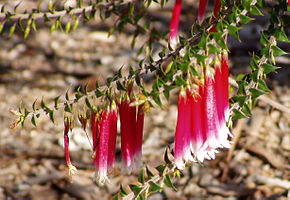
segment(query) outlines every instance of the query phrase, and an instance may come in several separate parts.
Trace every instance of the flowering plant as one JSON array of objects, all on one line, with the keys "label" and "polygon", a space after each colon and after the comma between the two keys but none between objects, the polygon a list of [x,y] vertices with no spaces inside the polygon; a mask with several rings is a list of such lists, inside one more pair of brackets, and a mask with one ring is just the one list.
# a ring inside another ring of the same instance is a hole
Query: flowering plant
[{"label": "flowering plant", "polygon": [[[62,29],[62,16],[67,15],[72,16],[74,31],[82,18],[86,22],[95,17],[97,11],[100,15],[102,21],[115,15],[118,19],[108,34],[117,34],[125,29],[127,24],[131,24],[134,28],[134,34],[132,42],[132,49],[139,35],[145,36],[148,40],[138,50],[136,58],[136,67],[127,66],[128,72],[124,72],[123,67],[112,77],[108,77],[102,87],[97,80],[95,90],[88,91],[88,85],[78,88],[73,99],[67,92],[61,103],[59,97],[55,98],[54,106],[48,106],[42,98],[39,108],[36,100],[32,106],[32,110],[24,109],[12,110],[17,117],[12,128],[24,123],[26,119],[30,118],[33,125],[37,126],[37,118],[45,112],[54,124],[54,114],[61,109],[64,113],[64,139],[65,155],[70,175],[74,174],[77,170],[71,162],[69,151],[69,134],[74,126],[74,116],[76,112],[83,130],[87,133],[87,126],[90,126],[92,135],[87,137],[92,141],[93,160],[96,174],[96,180],[102,183],[109,182],[108,174],[114,171],[118,131],[121,138],[122,173],[130,173],[134,171],[140,172],[139,183],[131,185],[132,193],[128,194],[122,189],[115,197],[130,195],[141,199],[157,191],[162,190],[164,185],[174,188],[170,176],[180,174],[187,164],[201,163],[206,159],[214,159],[218,149],[231,147],[231,134],[230,129],[234,120],[251,116],[251,109],[259,96],[270,90],[263,79],[271,72],[277,70],[275,58],[287,54],[277,46],[277,41],[289,42],[283,27],[289,23],[284,14],[289,8],[284,0],[276,1],[273,9],[266,1],[232,1],[214,0],[213,13],[207,11],[207,0],[201,0],[196,18],[192,19],[193,26],[189,29],[190,34],[187,39],[179,36],[179,24],[183,0],[176,0],[173,8],[170,24],[167,31],[163,33],[155,28],[145,16],[153,1],[101,1],[91,2],[84,6],[80,0],[77,7],[60,10],[55,10],[55,4],[50,0],[47,13],[36,9],[30,14],[18,14],[16,6],[14,13],[2,11],[0,15],[0,30],[5,32],[6,22],[13,22],[8,35],[12,36],[16,26],[20,23],[20,28],[24,30],[24,38],[28,37],[32,27],[36,32],[36,20],[40,19],[53,20],[51,27],[51,33],[58,28]],[[158,106],[163,109],[164,102],[161,98],[162,94],[170,102],[170,96],[173,92],[178,93],[178,114],[176,126],[174,148],[167,148],[164,157],[164,164],[157,167],[157,176],[147,168],[145,177],[142,160],[142,144],[143,138],[144,116],[150,113],[150,108]],[[250,62],[251,72],[232,81],[232,86],[239,89],[230,90],[229,77],[229,57],[230,53],[227,42],[229,37],[234,37],[240,40],[239,35],[240,29],[259,15],[263,16],[262,10],[270,15],[269,28],[261,32],[261,50],[252,53]],[[152,87],[146,85],[146,76],[154,76]],[[157,42],[162,48],[158,52],[159,58],[154,57]],[[81,102],[85,107],[83,114],[75,105]],[[65,32],[71,32],[71,22],[67,22],[65,28]],[[155,2],[163,7],[168,1]],[[118,130],[118,119],[121,123]],[[21,24],[25,21],[25,27]]]}]

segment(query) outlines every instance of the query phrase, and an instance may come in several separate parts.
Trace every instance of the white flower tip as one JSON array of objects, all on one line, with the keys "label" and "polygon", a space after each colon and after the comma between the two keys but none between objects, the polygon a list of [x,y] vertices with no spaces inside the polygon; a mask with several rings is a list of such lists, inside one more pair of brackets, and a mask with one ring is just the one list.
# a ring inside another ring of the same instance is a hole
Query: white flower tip
[{"label": "white flower tip", "polygon": [[178,168],[176,169],[183,170],[185,167],[185,163],[181,160],[176,160],[175,158],[174,165]]},{"label": "white flower tip", "polygon": [[108,178],[106,173],[104,172],[102,172],[98,171],[100,172],[95,172],[94,181],[99,183],[102,184],[109,183],[110,185],[110,182]]}]

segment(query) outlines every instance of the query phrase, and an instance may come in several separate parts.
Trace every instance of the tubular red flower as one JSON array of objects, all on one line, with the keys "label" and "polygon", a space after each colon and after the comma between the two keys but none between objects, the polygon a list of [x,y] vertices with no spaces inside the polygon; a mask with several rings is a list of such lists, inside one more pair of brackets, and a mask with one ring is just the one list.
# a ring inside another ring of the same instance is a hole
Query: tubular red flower
[{"label": "tubular red flower", "polygon": [[[124,172],[131,173],[132,169],[133,169],[134,159],[135,143],[134,128],[136,121],[136,107],[135,110],[135,115],[134,112],[134,108],[133,110],[131,106],[130,108],[130,103],[128,99],[124,99],[119,106],[120,119],[121,123],[121,143],[122,163],[122,171]],[[135,118],[132,117],[135,116]]]},{"label": "tubular red flower", "polygon": [[95,151],[97,145],[99,134],[99,122],[97,114],[98,116],[98,114],[94,112],[91,112],[91,126],[92,130],[93,144],[93,151]]},{"label": "tubular red flower", "polygon": [[69,138],[68,133],[70,129],[70,122],[67,116],[66,118],[65,116],[64,121],[64,141],[65,153],[65,157],[67,165],[69,169],[69,174],[70,178],[77,170],[75,167],[75,166],[72,165],[69,152]]},{"label": "tubular red flower", "polygon": [[[221,4],[220,0],[215,0],[214,3],[215,7],[214,5],[214,15],[216,19],[218,16],[218,14],[221,8]],[[216,32],[216,25],[213,25],[213,26],[210,30],[209,32]],[[213,22],[215,20],[212,19],[211,21]]]},{"label": "tubular red flower", "polygon": [[172,47],[176,47],[177,43],[178,43],[177,38],[177,33],[179,24],[180,12],[181,12],[182,0],[176,0],[172,15],[170,26],[169,41],[170,45],[172,45]]},{"label": "tubular red flower", "polygon": [[204,120],[205,127],[205,131],[207,135],[207,139],[209,143],[209,146],[213,148],[222,147],[216,139],[217,133],[218,132],[217,109],[216,95],[214,86],[214,82],[212,78],[207,75],[205,75],[204,95],[203,102],[204,110],[203,110],[205,115]]},{"label": "tubular red flower", "polygon": [[199,8],[198,13],[198,20],[200,23],[204,20],[205,12],[206,8],[207,0],[200,0]]},{"label": "tubular red flower", "polygon": [[228,60],[228,56],[226,52],[224,52],[222,56],[221,71],[222,69],[222,84],[224,88],[223,102],[224,109],[225,115],[225,120],[228,121],[229,117],[229,73]]},{"label": "tubular red flower", "polygon": [[142,148],[143,134],[144,120],[144,116],[143,105],[139,105],[141,106],[138,106],[137,120],[136,125],[136,129],[134,130],[138,131],[136,133],[136,139],[135,152],[135,156],[134,154],[136,166],[141,166],[142,162],[141,160],[142,154]]},{"label": "tubular red flower", "polygon": [[113,168],[115,163],[115,152],[116,146],[117,128],[117,123],[118,113],[115,101],[112,101],[109,115],[110,125],[109,135],[108,152],[108,171],[112,171]]},{"label": "tubular red flower", "polygon": [[108,167],[108,149],[109,143],[108,145],[109,139],[110,125],[110,121],[109,114],[107,110],[104,110],[101,115],[99,139],[98,145],[96,147],[95,161],[96,177],[101,183],[107,181],[108,181],[107,175]]},{"label": "tubular red flower", "polygon": [[174,154],[175,160],[175,164],[179,170],[184,168],[183,156],[184,140],[184,134],[186,127],[185,129],[186,123],[185,125],[186,117],[185,115],[186,111],[185,112],[186,104],[186,94],[183,88],[182,87],[178,98],[178,113],[176,129],[175,136],[175,149]]},{"label": "tubular red flower", "polygon": [[191,138],[192,152],[200,162],[203,162],[206,153],[203,148],[205,142],[207,138],[205,131],[203,131],[202,125],[203,121],[202,116],[202,112],[201,106],[203,94],[203,89],[200,85],[200,87],[198,87],[198,92],[193,95],[190,96],[191,108]]}]

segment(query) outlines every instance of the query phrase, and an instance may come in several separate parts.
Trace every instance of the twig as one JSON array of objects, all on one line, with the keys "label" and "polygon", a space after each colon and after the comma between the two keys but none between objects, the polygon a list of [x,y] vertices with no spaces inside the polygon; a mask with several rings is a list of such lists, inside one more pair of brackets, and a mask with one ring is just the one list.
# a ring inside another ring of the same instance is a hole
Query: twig
[{"label": "twig", "polygon": [[229,151],[228,152],[226,160],[227,165],[226,166],[223,172],[221,179],[222,182],[225,182],[228,172],[229,166],[229,162],[231,161],[233,153],[241,135],[243,127],[245,123],[245,118],[238,120],[237,125],[232,131],[233,135],[233,143]]},{"label": "twig", "polygon": [[[71,10],[65,10],[50,12],[33,13],[23,14],[12,14],[12,16],[8,16],[12,13],[8,14],[8,13],[0,13],[0,21],[6,20],[15,22],[21,19],[23,20],[27,20],[31,18],[31,17],[36,20],[49,18],[50,19],[61,17],[68,14],[71,15],[78,15],[84,13],[88,13],[93,11],[97,8],[102,9],[108,9],[113,6],[119,4],[112,2],[108,3],[100,3],[93,5],[80,8],[75,8]],[[125,5],[133,2],[135,0],[127,0],[127,1],[119,5]]]}]

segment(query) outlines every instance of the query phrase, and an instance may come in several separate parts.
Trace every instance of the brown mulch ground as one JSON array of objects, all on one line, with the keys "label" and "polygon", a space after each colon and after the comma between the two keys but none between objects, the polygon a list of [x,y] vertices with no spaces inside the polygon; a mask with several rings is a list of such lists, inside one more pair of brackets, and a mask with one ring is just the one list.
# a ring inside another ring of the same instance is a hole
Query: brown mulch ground
[{"label": "brown mulch ground", "polygon": [[[76,87],[89,81],[93,82],[97,78],[101,81],[118,70],[121,65],[130,63],[136,65],[134,60],[137,51],[145,39],[142,35],[134,50],[130,50],[131,30],[130,25],[125,34],[115,35],[108,38],[106,32],[114,20],[103,23],[99,19],[80,26],[75,32],[68,34],[59,31],[49,34],[49,27],[42,23],[38,27],[38,31],[32,34],[24,41],[22,32],[17,31],[11,38],[7,37],[7,31],[0,35],[0,192],[0,199],[108,199],[118,192],[120,184],[125,185],[137,182],[136,173],[130,176],[120,175],[120,150],[118,137],[117,162],[116,170],[110,177],[111,184],[101,185],[93,181],[94,172],[90,147],[83,131],[77,122],[71,137],[71,152],[73,164],[78,168],[78,172],[73,178],[73,183],[69,180],[65,163],[62,138],[63,134],[63,117],[61,112],[56,113],[56,125],[52,124],[47,116],[39,117],[37,129],[28,120],[24,127],[13,131],[8,127],[16,117],[9,113],[8,108],[18,109],[20,102],[30,108],[36,98],[40,101],[43,97],[49,105],[53,102],[53,98],[64,93],[69,87],[73,91]],[[164,192],[153,195],[150,199],[283,199],[290,199],[290,167],[289,163],[290,151],[290,114],[286,112],[290,105],[290,94],[289,83],[290,71],[289,66],[290,62],[289,57],[282,57],[277,59],[277,65],[281,67],[276,74],[271,74],[266,81],[273,91],[263,99],[259,100],[251,118],[235,121],[232,131],[234,136],[232,150],[221,150],[214,161],[206,161],[203,166],[194,164],[184,170],[180,180],[174,177],[173,181],[178,191],[165,187]],[[152,109],[150,114],[146,116],[145,123],[143,154],[143,162],[153,167],[163,163],[164,148],[173,141],[177,114],[176,97],[171,102],[167,104],[163,110],[159,108]],[[231,53],[230,64],[232,76],[250,71],[248,52],[259,49],[258,40],[258,32],[264,22],[258,19],[250,24],[241,31],[241,40],[246,43],[240,43],[231,37],[229,43]],[[161,20],[153,25],[164,31],[169,26],[171,3],[161,12],[159,7],[153,7],[150,11],[150,18]],[[181,30],[187,30],[189,19],[194,18],[192,12],[196,10],[196,1],[186,1],[184,14],[181,18]],[[19,8],[19,11],[36,6],[34,1],[25,1],[25,6]],[[290,52],[289,45],[280,44],[285,51]],[[8,1],[7,6],[13,8],[14,1]],[[285,109],[278,109],[282,105]],[[79,108],[84,108],[80,103]]]}]

